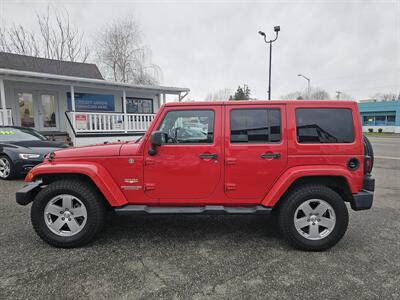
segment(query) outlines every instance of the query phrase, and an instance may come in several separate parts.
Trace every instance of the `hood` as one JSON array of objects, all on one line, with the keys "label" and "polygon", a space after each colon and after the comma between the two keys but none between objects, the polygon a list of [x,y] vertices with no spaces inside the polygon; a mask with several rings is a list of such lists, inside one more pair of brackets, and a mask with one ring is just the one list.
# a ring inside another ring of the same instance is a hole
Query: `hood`
[{"label": "hood", "polygon": [[111,144],[97,145],[65,149],[56,151],[55,154],[55,160],[59,159],[68,158],[97,157],[101,157],[118,156],[120,153],[120,149],[123,143],[115,143]]},{"label": "hood", "polygon": [[33,153],[42,154],[46,154],[53,151],[63,148],[67,147],[64,143],[60,142],[45,141],[41,141],[37,140],[39,141],[20,141],[12,142],[12,141],[4,143],[5,142],[0,142],[0,147],[10,148],[14,149],[19,152]]}]

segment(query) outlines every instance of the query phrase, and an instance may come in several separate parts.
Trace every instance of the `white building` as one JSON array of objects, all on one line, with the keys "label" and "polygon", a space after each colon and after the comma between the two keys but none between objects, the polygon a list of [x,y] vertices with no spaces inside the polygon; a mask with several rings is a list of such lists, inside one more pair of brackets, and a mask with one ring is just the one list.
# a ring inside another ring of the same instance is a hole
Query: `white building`
[{"label": "white building", "polygon": [[0,52],[0,125],[13,125],[33,128],[49,136],[64,136],[68,135],[75,146],[123,140],[132,140],[143,134],[147,129],[161,105],[166,102],[166,95],[175,95],[179,101],[188,94],[189,88],[135,85],[104,80],[96,65],[92,64],[69,62],[39,58]]}]

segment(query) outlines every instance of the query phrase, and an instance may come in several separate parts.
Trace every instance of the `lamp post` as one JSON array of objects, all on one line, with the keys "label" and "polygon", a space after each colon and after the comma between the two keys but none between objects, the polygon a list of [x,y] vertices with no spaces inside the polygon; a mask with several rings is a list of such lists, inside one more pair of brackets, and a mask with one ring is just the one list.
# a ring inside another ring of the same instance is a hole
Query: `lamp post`
[{"label": "lamp post", "polygon": [[274,29],[276,35],[274,39],[272,40],[267,40],[266,34],[264,32],[260,31],[258,32],[262,37],[263,35],[265,43],[269,44],[269,74],[268,93],[268,100],[271,100],[271,68],[272,50],[272,43],[277,40],[278,36],[278,32],[280,31],[280,26],[275,26]]},{"label": "lamp post", "polygon": [[301,74],[298,74],[299,77],[302,77],[308,81],[307,96],[308,99],[310,96],[311,91],[310,88],[310,78],[307,77]]}]

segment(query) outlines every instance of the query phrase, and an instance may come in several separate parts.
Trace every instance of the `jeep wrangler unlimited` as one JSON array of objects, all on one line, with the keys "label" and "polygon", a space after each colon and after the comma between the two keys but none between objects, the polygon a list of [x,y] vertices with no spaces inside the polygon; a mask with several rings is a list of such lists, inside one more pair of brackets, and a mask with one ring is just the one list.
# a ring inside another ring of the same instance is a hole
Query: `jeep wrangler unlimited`
[{"label": "jeep wrangler unlimited", "polygon": [[29,183],[16,194],[16,202],[24,206],[33,201],[31,209],[31,221],[36,232],[46,242],[57,247],[80,247],[92,240],[102,227],[107,209],[122,215],[152,214],[244,214],[265,215],[273,213],[283,234],[292,245],[300,249],[319,251],[333,246],[343,237],[348,225],[347,201],[353,210],[370,209],[373,201],[374,179],[370,176],[373,165],[373,151],[368,139],[363,136],[357,103],[350,101],[231,101],[207,103],[170,103],[163,106],[142,139],[135,142],[108,144],[60,150],[47,155],[45,161],[31,170],[24,180]]}]

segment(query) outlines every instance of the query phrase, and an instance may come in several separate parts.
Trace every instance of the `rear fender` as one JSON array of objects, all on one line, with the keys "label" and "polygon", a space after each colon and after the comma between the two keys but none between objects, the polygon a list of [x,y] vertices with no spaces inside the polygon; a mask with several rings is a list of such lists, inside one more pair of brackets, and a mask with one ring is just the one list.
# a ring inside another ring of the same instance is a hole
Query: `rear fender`
[{"label": "rear fender", "polygon": [[56,162],[54,163],[43,163],[33,168],[27,176],[25,181],[29,182],[34,181],[42,175],[61,174],[59,175],[68,174],[82,174],[88,176],[98,188],[104,196],[111,206],[120,206],[125,205],[128,203],[124,195],[107,170],[100,164],[93,162],[78,163],[76,162]]},{"label": "rear fender", "polygon": [[343,177],[346,181],[351,192],[356,194],[360,188],[354,183],[358,181],[358,174],[350,171],[343,167],[339,166],[335,166],[329,165],[330,166],[320,165],[315,165],[311,166],[300,166],[291,168],[281,175],[270,190],[263,200],[261,204],[268,207],[274,207],[279,200],[292,184],[295,181],[300,178],[314,176],[334,176]]}]

